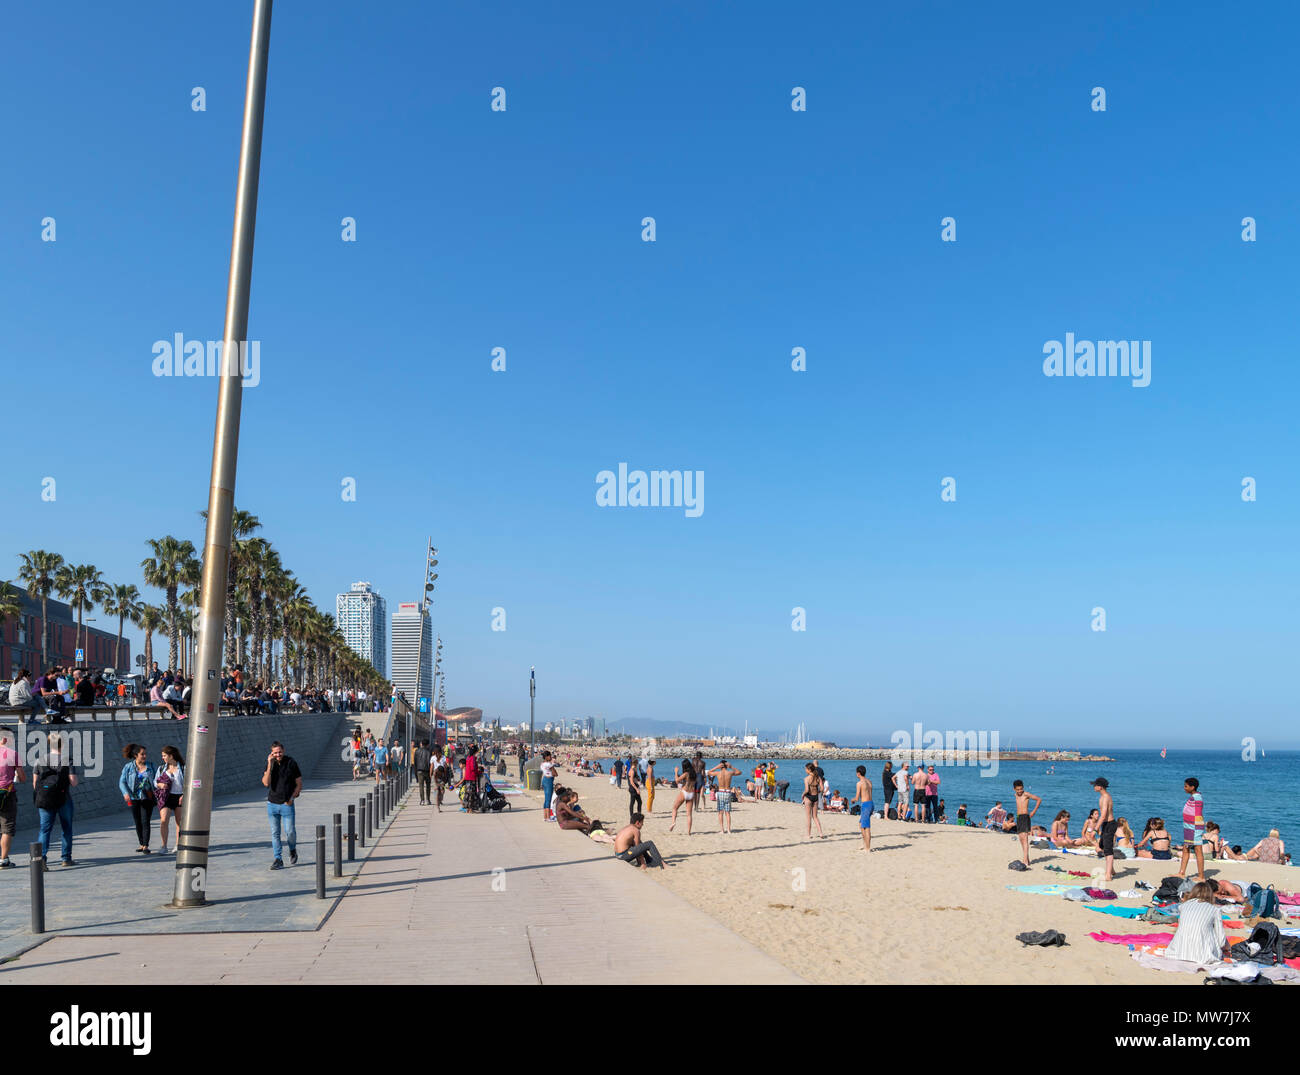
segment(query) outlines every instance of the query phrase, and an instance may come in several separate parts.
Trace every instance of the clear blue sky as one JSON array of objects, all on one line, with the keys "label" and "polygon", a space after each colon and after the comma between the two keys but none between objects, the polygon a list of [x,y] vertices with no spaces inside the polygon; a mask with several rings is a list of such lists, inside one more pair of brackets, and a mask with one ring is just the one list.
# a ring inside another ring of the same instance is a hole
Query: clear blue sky
[{"label": "clear blue sky", "polygon": [[[246,392],[237,495],[323,609],[355,579],[369,579],[393,606],[417,596],[426,534],[441,548],[435,624],[445,640],[450,705],[476,705],[508,722],[527,715],[527,667],[538,666],[540,719],[590,714],[808,730],[843,742],[884,741],[895,727],[995,728],[1020,742],[1161,745],[1180,727],[1182,746],[1296,743],[1297,463],[1295,13],[1291,6],[1052,12],[1039,5],[670,4],[281,4],[274,17],[250,330],[261,343],[261,385]],[[220,336],[251,3],[56,3],[10,9],[0,59],[9,153],[0,176],[0,302],[9,433],[0,556],[42,546],[136,584],[148,536],[202,538],[216,382],[152,376],[154,340]],[[705,513],[595,506],[596,473],[619,464],[705,471]],[[1066,336],[1152,340],[1153,383],[1043,377],[1043,344]],[[342,217],[356,217],[359,242],[340,241]],[[957,218],[957,243],[940,242],[942,217]],[[1241,242],[1242,217],[1258,219],[1258,242]],[[57,243],[40,242],[42,217],[56,217]],[[939,500],[942,477],[958,479],[956,503]],[[790,371],[794,346],[807,348],[808,372]],[[790,110],[792,87],[807,88],[807,112]],[[640,241],[645,215],[657,218],[657,243]],[[41,501],[42,477],[57,478],[57,502]],[[1258,480],[1257,503],[1239,497],[1245,475]],[[790,631],[793,607],[807,609],[807,632]],[[1090,630],[1092,607],[1106,608],[1107,632]],[[190,110],[193,86],[207,90],[207,112]],[[489,370],[496,346],[507,348],[507,372]],[[1107,112],[1091,110],[1092,87],[1106,88]],[[494,86],[507,89],[507,111],[490,110]],[[357,479],[356,503],[341,500],[342,478]],[[507,631],[491,631],[493,607],[507,609]]]}]

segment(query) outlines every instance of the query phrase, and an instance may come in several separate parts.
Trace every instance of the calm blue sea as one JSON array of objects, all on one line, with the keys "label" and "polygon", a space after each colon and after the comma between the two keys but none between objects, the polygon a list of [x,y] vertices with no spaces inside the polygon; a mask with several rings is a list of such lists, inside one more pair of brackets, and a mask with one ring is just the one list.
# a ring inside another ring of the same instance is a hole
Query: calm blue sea
[{"label": "calm blue sea", "polygon": [[[1061,808],[1071,812],[1071,835],[1078,835],[1089,810],[1098,804],[1090,783],[1097,776],[1107,777],[1118,815],[1126,818],[1139,837],[1148,817],[1162,816],[1176,837],[1181,837],[1182,785],[1187,776],[1199,779],[1208,819],[1218,822],[1227,841],[1249,849],[1272,828],[1278,828],[1292,855],[1300,852],[1300,751],[1272,752],[1247,763],[1235,751],[1171,750],[1162,759],[1158,750],[1119,750],[1087,747],[1083,752],[1109,755],[1117,760],[1110,763],[999,762],[996,777],[981,776],[981,768],[936,764],[948,818],[952,821],[961,802],[968,804],[968,816],[981,822],[996,800],[1012,801],[1012,781],[1019,779],[1044,801],[1034,820],[1047,826]],[[856,765],[865,764],[879,808],[882,759],[820,761],[830,785],[850,799],[856,784]],[[803,761],[778,761],[778,780],[790,780],[789,798],[797,801],[802,790]],[[733,763],[747,775],[756,763],[747,760]],[[672,775],[672,758],[659,766],[660,775]]]}]

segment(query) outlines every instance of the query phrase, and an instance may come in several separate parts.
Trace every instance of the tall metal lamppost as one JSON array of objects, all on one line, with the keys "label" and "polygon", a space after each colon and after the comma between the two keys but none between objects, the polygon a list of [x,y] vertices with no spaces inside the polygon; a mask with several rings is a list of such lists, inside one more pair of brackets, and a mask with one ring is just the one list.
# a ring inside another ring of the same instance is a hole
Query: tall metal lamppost
[{"label": "tall metal lamppost", "polygon": [[201,609],[186,753],[189,760],[178,835],[172,905],[181,909],[205,904],[218,718],[220,669],[242,397],[242,355],[247,345],[248,314],[264,116],[272,0],[254,0],[222,345],[222,364],[216,415],[200,593]]},{"label": "tall metal lamppost", "polygon": [[[406,757],[410,758],[414,723],[419,714],[422,681],[424,624],[427,609],[433,599],[429,596],[434,590],[438,575],[433,569],[438,565],[437,550],[433,547],[431,537],[427,543],[426,562],[426,573],[419,610],[417,655],[415,683],[415,711],[406,716]],[[435,706],[431,688],[429,700],[430,707]]]},{"label": "tall metal lamppost", "polygon": [[535,666],[530,667],[530,683],[529,687],[530,697],[530,736],[531,740],[530,749],[530,756],[535,756],[536,752],[535,745]]}]

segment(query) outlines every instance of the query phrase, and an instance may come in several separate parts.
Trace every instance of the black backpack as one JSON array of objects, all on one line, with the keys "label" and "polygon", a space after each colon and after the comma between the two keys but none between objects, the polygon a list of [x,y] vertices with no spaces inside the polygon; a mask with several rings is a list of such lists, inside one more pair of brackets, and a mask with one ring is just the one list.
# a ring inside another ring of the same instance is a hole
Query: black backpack
[{"label": "black backpack", "polygon": [[38,771],[33,780],[33,790],[34,802],[37,808],[50,811],[57,811],[66,803],[70,786],[70,774],[67,766],[53,767],[45,766]]}]

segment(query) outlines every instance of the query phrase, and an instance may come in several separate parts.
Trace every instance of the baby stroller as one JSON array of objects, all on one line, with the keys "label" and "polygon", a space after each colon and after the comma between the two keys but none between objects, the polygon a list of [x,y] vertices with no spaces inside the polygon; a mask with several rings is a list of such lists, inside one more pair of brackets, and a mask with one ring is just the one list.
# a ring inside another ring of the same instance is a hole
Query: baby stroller
[{"label": "baby stroller", "polygon": [[485,779],[482,807],[484,812],[499,812],[507,809],[511,809],[511,805],[504,796],[493,787],[489,779]]}]

